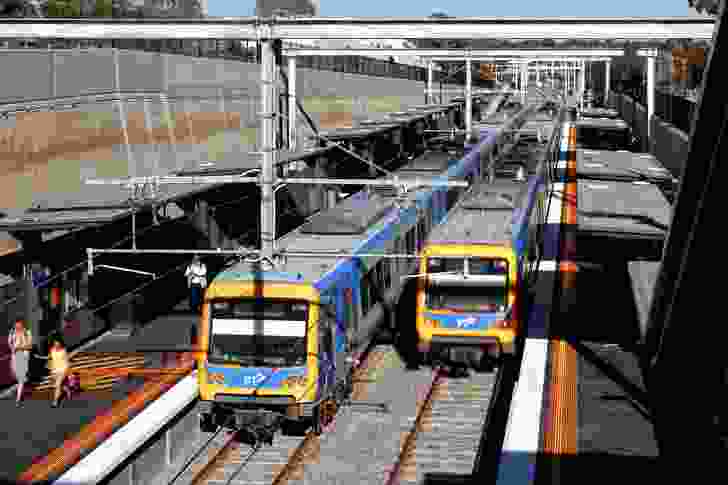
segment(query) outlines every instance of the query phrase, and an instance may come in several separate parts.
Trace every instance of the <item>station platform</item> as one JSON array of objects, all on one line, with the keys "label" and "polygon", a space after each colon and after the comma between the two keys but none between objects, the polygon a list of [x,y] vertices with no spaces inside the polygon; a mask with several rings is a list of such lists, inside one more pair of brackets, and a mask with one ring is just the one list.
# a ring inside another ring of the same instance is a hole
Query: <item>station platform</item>
[{"label": "station platform", "polygon": [[[650,184],[635,185],[628,182],[595,182],[601,184],[627,184],[634,195],[621,199],[597,190],[582,190],[582,183],[567,179],[564,188],[559,262],[560,272],[552,310],[542,423],[544,449],[539,466],[539,483],[553,482],[554,473],[558,474],[558,484],[633,482],[649,481],[655,476],[658,453],[637,357],[639,336],[639,325],[630,288],[626,262],[607,256],[601,264],[581,264],[583,245],[575,224],[581,229],[580,214],[605,206],[607,198],[611,198],[611,212],[628,212],[634,208],[640,210],[640,193],[655,197],[657,188]],[[573,127],[566,157],[567,173],[574,174],[577,169],[574,131]],[[667,227],[669,220],[661,221]]]},{"label": "station platform", "polygon": [[[631,288],[627,261],[609,253],[607,245],[600,261],[585,262],[582,257],[583,245],[579,235],[579,213],[601,202],[593,197],[594,191],[581,191],[577,177],[577,128],[568,122],[562,128],[558,178],[547,195],[550,205],[545,229],[544,250],[535,287],[534,304],[526,329],[526,336],[519,378],[512,399],[498,469],[498,484],[546,484],[571,485],[587,483],[648,483],[658,472],[658,451],[638,361],[640,320]],[[651,184],[637,186],[657,189]],[[620,202],[628,208],[629,200]]]},{"label": "station platform", "polygon": [[[94,376],[93,369],[126,367],[145,368],[175,367],[180,352],[159,352],[163,350],[188,347],[190,343],[191,327],[196,321],[196,316],[188,311],[186,301],[176,306],[172,311],[140,326],[133,335],[115,335],[112,331],[93,342],[71,353],[71,368],[81,373],[81,392],[68,400],[62,400],[60,408],[51,408],[52,390],[46,379],[33,385],[27,385],[23,405],[18,409],[15,405],[15,387],[5,391],[0,400],[0,412],[4,416],[3,425],[0,429],[0,452],[4,458],[0,462],[0,482],[15,483],[20,475],[58,448],[72,446],[72,443],[86,442],[94,437],[96,422],[146,383],[159,378],[153,375],[146,375],[126,377],[100,373]],[[122,414],[114,415],[110,419],[122,422],[127,417]]]}]

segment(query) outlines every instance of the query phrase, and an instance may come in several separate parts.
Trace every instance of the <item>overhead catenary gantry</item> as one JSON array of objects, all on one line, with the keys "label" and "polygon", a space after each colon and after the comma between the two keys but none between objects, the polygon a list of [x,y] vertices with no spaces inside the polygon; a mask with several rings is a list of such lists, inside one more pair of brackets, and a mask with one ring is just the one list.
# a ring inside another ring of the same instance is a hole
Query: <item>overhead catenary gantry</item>
[{"label": "overhead catenary gantry", "polygon": [[[273,250],[274,205],[273,192],[276,183],[274,167],[276,155],[276,118],[281,115],[276,111],[277,70],[274,46],[275,40],[316,39],[442,39],[561,40],[609,40],[616,39],[639,42],[656,48],[663,42],[677,39],[710,41],[713,35],[714,19],[681,17],[649,18],[447,18],[249,18],[215,18],[193,19],[161,18],[148,19],[56,18],[35,19],[7,18],[0,21],[0,37],[17,39],[116,39],[231,40],[254,39],[261,43],[261,128],[258,139],[262,158],[262,168],[258,181],[262,190],[261,218],[262,254],[269,257]],[[381,185],[398,185],[397,181],[386,181]],[[407,54],[418,54],[417,49],[408,49]],[[295,124],[295,116],[290,112],[290,124]],[[289,105],[295,104],[295,97],[290,97]],[[465,109],[469,120],[471,110]],[[465,62],[472,63],[472,57]]]},{"label": "overhead catenary gantry", "polygon": [[[466,48],[454,49],[400,48],[396,49],[386,48],[349,48],[327,49],[305,48],[286,48],[281,51],[283,56],[288,58],[288,73],[294,73],[296,66],[295,58],[317,56],[321,57],[382,55],[387,56],[407,56],[416,55],[428,61],[425,99],[428,104],[433,103],[433,62],[465,62],[466,81],[464,89],[465,105],[465,132],[472,133],[472,62],[497,61],[518,59],[516,63],[520,66],[520,78],[518,82],[518,90],[524,103],[530,63],[547,60],[554,62],[564,62],[581,72],[581,89],[584,90],[584,61],[606,61],[624,55],[624,49],[480,49]],[[289,123],[290,134],[289,139],[291,148],[295,146],[295,123]],[[289,75],[289,92],[295,92],[295,75]],[[289,113],[296,111],[289,109]]]}]

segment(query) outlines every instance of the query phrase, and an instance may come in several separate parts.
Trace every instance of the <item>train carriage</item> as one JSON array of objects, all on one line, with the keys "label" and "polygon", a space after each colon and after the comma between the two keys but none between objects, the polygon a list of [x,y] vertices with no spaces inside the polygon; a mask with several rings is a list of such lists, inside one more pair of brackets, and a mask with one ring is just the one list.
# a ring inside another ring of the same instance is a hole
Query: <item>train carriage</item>
[{"label": "train carriage", "polygon": [[527,292],[532,266],[539,256],[542,224],[545,220],[544,194],[550,150],[536,152],[541,159],[534,170],[528,170],[530,176],[513,177],[508,170],[495,170],[498,176],[489,183],[476,186],[469,190],[430,236],[423,251],[417,282],[415,322],[419,354],[424,362],[432,364],[442,363],[486,370],[500,359],[515,355],[528,304]]},{"label": "train carriage", "polygon": [[[442,220],[463,189],[441,186],[410,191],[402,197],[383,190],[367,190],[356,193],[332,208],[313,216],[302,226],[276,241],[280,251],[309,252],[306,256],[292,254],[274,267],[259,271],[250,263],[241,261],[221,272],[206,291],[199,331],[199,343],[205,351],[198,355],[200,396],[203,403],[202,426],[208,428],[229,423],[239,426],[274,426],[287,418],[311,419],[317,432],[325,420],[324,405],[349,391],[352,363],[357,353],[363,351],[380,327],[387,324],[388,301],[395,301],[401,286],[401,277],[415,271],[416,261],[367,256],[331,258],[331,253],[360,254],[415,253],[421,249],[431,228]],[[413,176],[446,180],[480,178],[481,156],[495,141],[495,134],[490,131],[481,143],[482,148],[451,165],[449,153],[433,152],[412,162],[397,175],[403,180]]]}]

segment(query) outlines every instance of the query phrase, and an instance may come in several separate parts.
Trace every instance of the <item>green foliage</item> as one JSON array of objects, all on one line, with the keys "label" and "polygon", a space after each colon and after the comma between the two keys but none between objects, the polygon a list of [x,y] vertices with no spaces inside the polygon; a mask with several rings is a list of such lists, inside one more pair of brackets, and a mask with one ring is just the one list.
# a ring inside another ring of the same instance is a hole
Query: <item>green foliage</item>
[{"label": "green foliage", "polygon": [[81,4],[80,0],[48,0],[48,17],[81,17]]},{"label": "green foliage", "polygon": [[95,15],[97,17],[113,17],[113,7],[112,0],[96,0]]}]

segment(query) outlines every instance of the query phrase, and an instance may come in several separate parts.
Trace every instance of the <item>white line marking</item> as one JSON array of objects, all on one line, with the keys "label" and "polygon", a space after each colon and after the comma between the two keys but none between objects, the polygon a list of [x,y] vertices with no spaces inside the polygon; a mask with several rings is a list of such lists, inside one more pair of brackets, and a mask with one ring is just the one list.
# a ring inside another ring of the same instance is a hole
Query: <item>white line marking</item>
[{"label": "white line marking", "polygon": [[535,465],[537,453],[539,449],[543,398],[548,350],[548,339],[527,339],[524,350],[522,363],[511,406],[499,466],[497,484],[531,483],[535,477],[533,469]]},{"label": "white line marking", "polygon": [[549,224],[557,224],[561,223],[563,200],[562,200],[564,189],[564,183],[558,182],[553,184],[552,192],[550,195],[550,204],[546,222]]},{"label": "white line marking", "polygon": [[67,485],[83,483],[97,483],[120,464],[137,449],[139,445],[145,442],[156,432],[169,421],[170,417],[175,416],[198,396],[198,383],[195,371],[147,406],[142,412],[100,444],[90,453],[55,481],[53,485]]}]

